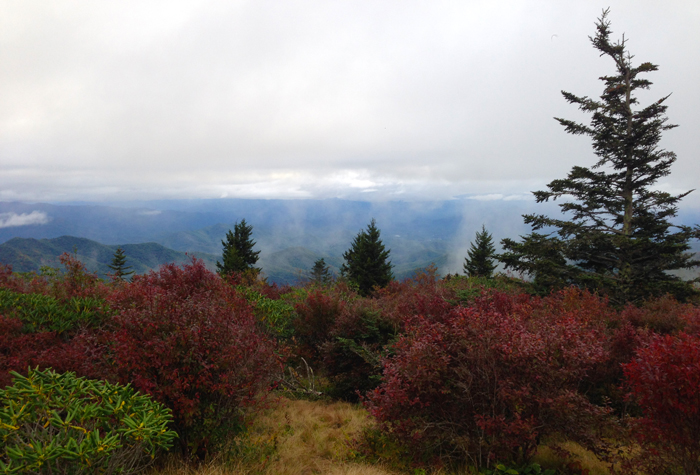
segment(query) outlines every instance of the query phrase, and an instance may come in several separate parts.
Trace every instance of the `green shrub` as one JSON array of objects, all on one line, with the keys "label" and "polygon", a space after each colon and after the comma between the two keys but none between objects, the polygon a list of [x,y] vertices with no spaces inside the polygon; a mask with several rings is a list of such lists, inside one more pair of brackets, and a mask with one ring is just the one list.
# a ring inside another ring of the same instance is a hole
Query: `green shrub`
[{"label": "green shrub", "polygon": [[556,475],[556,471],[552,469],[543,470],[539,464],[534,463],[532,464],[527,464],[519,468],[515,468],[501,464],[496,464],[493,469],[485,469],[480,472],[485,475]]},{"label": "green shrub", "polygon": [[257,321],[268,334],[280,339],[290,339],[293,333],[292,323],[296,315],[293,305],[285,301],[272,299],[250,288],[240,286],[236,288],[245,298],[250,303],[254,305],[254,312]]},{"label": "green shrub", "polygon": [[0,288],[0,311],[7,316],[12,316],[22,321],[23,325],[23,331],[27,333],[34,333],[44,331],[53,331],[60,334],[77,329],[83,326],[98,326],[103,320],[106,314],[107,305],[104,300],[92,297],[73,297],[66,301],[61,301],[51,296],[31,293],[27,294],[15,292],[7,289]]},{"label": "green shrub", "polygon": [[129,386],[114,385],[107,382],[76,377],[74,373],[59,374],[49,369],[44,371],[30,370],[26,377],[14,372],[14,384],[0,391],[0,473],[48,473],[52,474],[135,473],[150,463],[158,449],[168,449],[177,435],[166,427],[171,420],[170,411],[147,396],[137,393]]}]

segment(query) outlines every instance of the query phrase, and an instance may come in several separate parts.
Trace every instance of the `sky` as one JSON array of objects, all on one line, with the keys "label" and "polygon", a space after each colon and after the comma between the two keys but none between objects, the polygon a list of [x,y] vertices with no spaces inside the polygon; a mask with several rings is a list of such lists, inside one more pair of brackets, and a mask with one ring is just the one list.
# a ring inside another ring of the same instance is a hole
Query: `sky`
[{"label": "sky", "polygon": [[[614,40],[624,33],[636,62],[653,62],[661,68],[647,77],[655,84],[638,96],[643,106],[670,93],[668,115],[679,127],[665,133],[661,146],[678,154],[671,175],[660,180],[657,187],[676,194],[698,187],[700,138],[700,3],[696,0],[521,1],[433,0],[121,1],[117,2],[1,0],[0,7],[0,201],[90,201],[201,198],[340,198],[366,200],[438,200],[466,197],[485,200],[525,200],[576,165],[589,166],[596,162],[588,137],[567,135],[553,116],[588,122],[588,117],[563,100],[560,90],[597,98],[603,92],[599,76],[615,72],[610,58],[600,58],[588,39],[603,8],[609,7]],[[700,209],[700,190],[686,197],[681,206]]]}]

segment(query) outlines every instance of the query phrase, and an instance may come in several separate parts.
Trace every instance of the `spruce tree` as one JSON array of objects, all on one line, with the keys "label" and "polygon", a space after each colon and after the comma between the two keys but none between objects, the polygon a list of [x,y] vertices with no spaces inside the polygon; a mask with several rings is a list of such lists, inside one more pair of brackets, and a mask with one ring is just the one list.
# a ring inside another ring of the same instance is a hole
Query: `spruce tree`
[{"label": "spruce tree", "polygon": [[311,269],[310,276],[312,282],[319,285],[325,285],[329,283],[331,279],[330,269],[326,264],[324,258],[320,258],[315,261],[313,268]]},{"label": "spruce tree", "polygon": [[590,38],[595,49],[614,63],[616,73],[600,78],[605,84],[600,101],[562,91],[565,100],[592,115],[590,126],[556,117],[569,134],[591,136],[597,162],[590,168],[575,165],[566,178],[552,181],[547,190],[534,192],[537,202],[561,199],[574,199],[559,204],[563,213],[572,215],[570,220],[550,218],[542,215],[524,215],[525,223],[532,225],[533,232],[518,242],[505,238],[502,243],[506,252],[500,256],[506,267],[532,274],[541,290],[572,284],[603,292],[615,303],[634,302],[667,293],[683,298],[695,292],[690,285],[667,272],[683,268],[691,268],[699,264],[688,251],[690,238],[700,238],[700,228],[672,224],[669,219],[676,216],[678,202],[690,192],[674,195],[655,189],[654,184],[669,173],[677,155],[658,147],[662,133],[677,126],[667,123],[665,102],[669,96],[664,97],[641,109],[634,94],[640,89],[648,89],[652,83],[641,76],[659,69],[656,65],[646,62],[634,67],[624,34],[621,41],[612,42],[607,9],[597,21],[597,34]]},{"label": "spruce tree", "polygon": [[495,261],[496,255],[492,237],[487,231],[484,225],[482,225],[482,230],[476,233],[475,241],[471,243],[468,252],[468,256],[465,260],[463,267],[464,273],[471,277],[484,277],[491,278],[496,267]]},{"label": "spruce tree", "polygon": [[123,250],[119,246],[114,254],[111,264],[107,266],[114,272],[112,274],[113,278],[120,281],[125,280],[124,278],[134,274],[133,269],[130,272],[131,266],[126,266],[126,256]]},{"label": "spruce tree", "polygon": [[253,249],[256,243],[252,239],[252,227],[243,219],[240,223],[236,221],[233,232],[229,230],[226,236],[226,240],[222,240],[223,249],[222,258],[222,262],[217,262],[217,268],[220,275],[226,275],[235,272],[242,272],[252,270],[258,273],[261,269],[253,267],[257,262],[260,251],[254,251]]},{"label": "spruce tree", "polygon": [[346,277],[357,286],[360,294],[366,297],[376,287],[384,287],[393,280],[392,265],[388,259],[390,251],[386,249],[380,238],[380,233],[373,218],[365,231],[361,230],[354,239],[349,250],[343,254],[345,261],[341,268],[341,274]]}]

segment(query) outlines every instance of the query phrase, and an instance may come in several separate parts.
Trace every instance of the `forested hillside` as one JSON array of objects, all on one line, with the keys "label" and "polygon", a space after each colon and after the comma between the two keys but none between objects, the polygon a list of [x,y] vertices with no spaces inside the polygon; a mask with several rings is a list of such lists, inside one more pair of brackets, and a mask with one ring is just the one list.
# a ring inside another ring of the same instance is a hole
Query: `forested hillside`
[{"label": "forested hillside", "polygon": [[[39,272],[42,267],[61,268],[59,257],[64,253],[74,254],[82,262],[88,270],[103,277],[111,272],[108,266],[111,262],[118,247],[121,247],[127,256],[127,265],[137,274],[142,274],[168,263],[185,263],[191,259],[187,254],[170,249],[156,243],[113,245],[105,245],[88,239],[69,236],[63,236],[58,238],[50,239],[14,238],[0,245],[0,262],[11,265],[15,272]],[[196,257],[201,258],[210,268],[214,268],[216,257],[202,253],[195,253]]]}]

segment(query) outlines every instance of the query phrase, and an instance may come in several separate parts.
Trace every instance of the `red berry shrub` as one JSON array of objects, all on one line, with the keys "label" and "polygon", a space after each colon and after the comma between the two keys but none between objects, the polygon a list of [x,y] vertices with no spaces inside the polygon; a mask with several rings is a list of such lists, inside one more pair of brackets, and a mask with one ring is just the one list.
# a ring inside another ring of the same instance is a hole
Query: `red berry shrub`
[{"label": "red berry shrub", "polygon": [[171,264],[147,275],[134,277],[131,283],[121,286],[110,299],[113,307],[118,313],[114,320],[114,342],[110,354],[119,382],[130,383],[137,389],[151,395],[173,410],[174,425],[184,452],[200,456],[205,454],[231,430],[235,430],[240,421],[241,408],[255,403],[260,392],[268,387],[273,375],[280,371],[280,362],[275,353],[275,345],[258,330],[251,307],[216,275],[207,270],[202,261],[195,260],[181,268]]},{"label": "red berry shrub", "polygon": [[637,420],[635,434],[642,447],[646,449],[637,462],[649,473],[664,473],[675,468],[682,468],[685,474],[700,474],[700,336],[682,333],[676,336],[656,336],[650,344],[638,350],[636,358],[629,364],[624,365],[624,372],[631,397],[641,406],[644,415]]},{"label": "red berry shrub", "polygon": [[596,439],[595,431],[608,412],[593,405],[578,390],[589,369],[606,358],[602,324],[572,304],[575,299],[565,292],[544,300],[525,296],[492,292],[476,300],[474,307],[454,309],[438,318],[415,315],[407,319],[405,332],[393,347],[394,356],[384,360],[384,383],[367,396],[366,405],[387,431],[414,448],[414,453],[424,458],[467,461],[484,468],[497,460],[523,463],[533,454],[541,437],[558,432],[591,447]]}]

